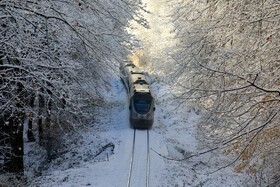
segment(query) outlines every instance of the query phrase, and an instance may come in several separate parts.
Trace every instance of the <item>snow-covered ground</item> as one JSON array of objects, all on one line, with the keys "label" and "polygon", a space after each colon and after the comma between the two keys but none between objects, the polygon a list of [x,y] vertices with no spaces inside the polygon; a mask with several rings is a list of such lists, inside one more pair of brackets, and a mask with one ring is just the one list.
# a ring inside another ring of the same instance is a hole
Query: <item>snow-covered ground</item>
[{"label": "snow-covered ground", "polygon": [[[153,130],[160,134],[166,151],[162,154],[167,157],[180,160],[185,158],[193,154],[198,153],[205,149],[203,145],[204,140],[199,137],[198,134],[197,122],[199,122],[200,114],[189,104],[182,104],[178,101],[172,100],[172,96],[169,91],[169,86],[159,82],[155,82],[153,85],[154,92],[157,99],[157,105],[156,122]],[[161,176],[163,181],[162,186],[231,186],[244,186],[246,179],[242,174],[238,174],[234,172],[232,167],[229,167],[211,174],[210,173],[225,165],[228,159],[222,155],[215,155],[211,153],[194,157],[183,161],[177,161],[160,158],[164,160],[166,173]],[[157,149],[155,146],[153,149]]]},{"label": "snow-covered ground", "polygon": [[[88,128],[79,131],[74,134],[65,137],[65,146],[62,154],[47,164],[48,168],[42,171],[41,176],[35,177],[27,186],[85,186],[108,187],[119,187],[126,186],[127,182],[129,168],[129,164],[132,148],[133,131],[129,125],[129,115],[127,95],[124,87],[118,77],[112,80],[113,89],[105,95],[104,107],[98,108],[96,123]],[[200,143],[196,138],[197,131],[195,122],[199,119],[199,115],[187,105],[180,105],[178,108],[178,103],[174,100],[170,100],[169,86],[159,82],[153,82],[152,87],[156,100],[156,105],[155,122],[152,130],[150,130],[150,148],[151,155],[150,160],[150,186],[223,186],[244,186],[244,178],[240,175],[232,172],[232,168],[228,168],[210,175],[206,174],[215,169],[216,165],[221,163],[224,159],[220,157],[208,154],[180,162],[166,159],[159,155],[158,153],[170,158],[181,159],[193,153],[199,152]],[[138,178],[135,185],[132,182],[131,186],[141,186],[143,180]],[[139,165],[137,169],[142,170],[146,165]],[[142,173],[139,177],[143,177]]]},{"label": "snow-covered ground", "polygon": [[[104,94],[104,100],[99,108],[96,109],[96,118],[94,124],[90,124],[82,129],[76,129],[75,133],[64,137],[64,147],[61,154],[49,163],[45,163],[48,168],[45,167],[40,176],[34,177],[28,184],[28,186],[69,186],[122,187],[127,185],[130,160],[132,148],[133,132],[129,124],[129,112],[127,95],[125,89],[117,75],[113,75],[111,80],[112,90]],[[216,186],[251,186],[245,183],[247,180],[246,176],[233,172],[233,167],[228,167],[222,170],[208,174],[224,164],[229,159],[222,155],[217,155],[210,153],[193,157],[191,159],[180,161],[171,160],[164,158],[183,159],[191,154],[197,153],[204,149],[203,142],[203,137],[198,136],[198,132],[197,123],[200,118],[200,112],[195,110],[190,103],[181,103],[173,98],[169,86],[151,76],[152,82],[152,88],[156,101],[155,121],[153,127],[150,131],[150,187],[166,187],[203,186],[207,187]],[[167,9],[164,5],[164,0],[144,0],[148,4],[147,8],[152,13],[146,16],[151,24],[151,30],[139,30],[134,34],[142,40],[144,45],[149,45],[150,55],[156,54],[160,55],[159,51],[166,50],[166,46],[170,46],[175,45],[170,34],[173,26],[166,26],[163,17]],[[139,187],[145,179],[142,173],[132,180],[131,186]],[[135,169],[141,171],[147,166],[139,164]]]},{"label": "snow-covered ground", "polygon": [[[85,130],[76,133],[77,139],[69,135],[65,143],[65,153],[51,162],[48,169],[42,172],[42,176],[37,178],[28,185],[33,186],[96,186],[105,187],[126,186],[127,182],[131,153],[132,149],[133,131],[130,127],[129,122],[129,115],[127,95],[125,89],[120,80],[116,78],[117,80],[112,80],[113,90],[106,95],[105,106],[100,108],[96,122],[94,126]],[[161,178],[166,171],[165,162],[155,154],[151,153],[151,169],[150,186],[161,186]],[[152,130],[150,134],[150,145],[158,151],[162,152],[166,151],[161,134]],[[141,179],[136,176],[131,180],[141,183]],[[136,170],[145,168],[147,165],[139,165],[143,168],[135,168]],[[110,145],[106,149],[102,149],[105,145]],[[140,140],[147,136],[140,136]],[[137,136],[144,132],[138,132]],[[131,186],[139,186],[132,183]],[[142,181],[145,181],[145,177]],[[100,153],[101,148],[102,152]]]}]

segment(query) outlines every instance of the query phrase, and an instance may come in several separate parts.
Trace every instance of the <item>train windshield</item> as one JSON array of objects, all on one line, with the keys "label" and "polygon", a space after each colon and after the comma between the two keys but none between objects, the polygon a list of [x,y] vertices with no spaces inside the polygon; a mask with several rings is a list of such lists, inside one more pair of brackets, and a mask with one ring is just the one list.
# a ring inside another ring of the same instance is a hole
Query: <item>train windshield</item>
[{"label": "train windshield", "polygon": [[137,113],[143,114],[148,112],[150,108],[151,104],[151,100],[144,100],[134,99],[134,106]]}]

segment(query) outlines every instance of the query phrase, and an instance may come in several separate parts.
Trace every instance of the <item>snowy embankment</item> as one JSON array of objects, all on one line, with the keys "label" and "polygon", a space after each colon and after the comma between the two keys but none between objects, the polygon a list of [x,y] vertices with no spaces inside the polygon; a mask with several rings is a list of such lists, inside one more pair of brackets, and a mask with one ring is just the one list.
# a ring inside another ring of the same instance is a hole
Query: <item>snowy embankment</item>
[{"label": "snowy embankment", "polygon": [[[175,100],[170,93],[170,87],[164,83],[156,82],[152,85],[157,101],[156,122],[153,131],[156,133],[161,134],[161,139],[164,143],[164,146],[166,150],[164,153],[158,151],[156,147],[151,147],[166,158],[158,155],[159,159],[164,159],[165,167],[166,172],[161,176],[162,186],[208,186],[246,186],[247,177],[242,174],[235,173],[233,167],[228,167],[222,170],[216,171],[220,166],[225,166],[229,159],[223,155],[210,153],[204,154],[199,156],[195,156],[189,159],[184,159],[192,154],[195,154],[210,149],[204,146],[204,139],[198,135],[200,130],[197,125],[200,118],[200,111],[195,110],[189,103],[181,103],[180,100]],[[174,87],[172,90],[174,94]],[[175,161],[177,160],[183,160],[181,161]]]},{"label": "snowy embankment", "polygon": [[[133,131],[129,125],[129,114],[127,94],[120,80],[116,77],[112,82],[113,88],[110,92],[106,93],[103,105],[96,112],[97,118],[94,125],[89,124],[88,128],[79,130],[74,134],[65,137],[65,146],[62,154],[47,164],[48,168],[42,171],[41,176],[35,178],[27,186],[74,186],[117,187],[126,186],[127,182],[131,152],[132,148]],[[174,100],[170,100],[171,96],[168,86],[162,83],[154,82],[152,87],[156,100],[156,105],[155,122],[152,130],[150,130],[150,149],[151,154],[150,161],[150,186],[237,186],[241,185],[241,177],[232,172],[231,168],[209,175],[206,173],[218,163],[218,157],[209,154],[179,162],[166,159],[156,153],[157,152],[165,156],[176,159],[182,159],[190,154],[198,152],[200,143],[196,139],[197,130],[195,122],[199,119],[199,115],[187,106],[180,105]],[[137,184],[131,184],[131,186],[140,186]],[[147,167],[144,165],[137,168]],[[134,181],[141,181],[140,178]]]},{"label": "snowy embankment", "polygon": [[[105,95],[105,99],[102,106],[96,112],[97,118],[94,125],[89,124],[88,129],[83,129],[74,134],[65,137],[65,147],[62,154],[48,164],[48,169],[42,171],[42,175],[30,182],[29,186],[94,186],[107,187],[126,186],[127,182],[129,167],[129,163],[132,149],[133,131],[130,127],[129,122],[129,111],[127,95],[125,89],[120,80],[116,77],[112,82],[113,89]],[[151,155],[151,178],[150,186],[160,186],[162,173],[166,171],[163,160],[153,153]],[[150,143],[151,147],[155,147],[158,151],[165,152],[164,142],[160,134],[152,130],[150,134]],[[141,179],[136,179],[132,181],[141,181]],[[140,167],[146,167],[145,165]]]}]

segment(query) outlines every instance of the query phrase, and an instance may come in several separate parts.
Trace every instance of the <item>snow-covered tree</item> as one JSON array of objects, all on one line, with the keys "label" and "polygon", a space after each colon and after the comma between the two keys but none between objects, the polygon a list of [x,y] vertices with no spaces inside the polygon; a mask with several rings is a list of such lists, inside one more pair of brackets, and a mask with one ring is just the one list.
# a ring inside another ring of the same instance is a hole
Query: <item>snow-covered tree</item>
[{"label": "snow-covered tree", "polygon": [[[228,154],[235,156],[231,164],[237,160],[236,171],[245,171],[250,175],[261,181],[263,180],[268,183],[279,180],[279,107],[280,82],[279,77],[279,23],[279,2],[274,0],[237,1],[215,0],[195,1],[191,0],[183,1],[170,0],[169,3],[174,9],[172,16],[175,27],[176,36],[180,41],[176,52],[173,57],[177,63],[172,76],[173,83],[182,89],[182,94],[175,96],[183,101],[195,99],[206,111],[200,127],[204,129],[212,143],[217,141],[223,145],[230,145],[226,150]],[[268,173],[264,177],[262,173]]]},{"label": "snow-covered tree", "polygon": [[61,129],[60,131],[66,132],[94,119],[92,109],[99,99],[102,99],[102,91],[108,87],[108,79],[111,73],[116,70],[117,62],[124,59],[127,55],[132,43],[124,28],[130,19],[134,19],[141,24],[146,24],[141,16],[135,14],[137,10],[141,8],[141,2],[130,0],[76,0],[72,1],[56,0],[34,0],[29,1],[15,0],[1,0],[0,5],[0,88],[0,163],[1,169],[12,172],[23,172],[23,126],[28,118],[28,135],[29,141],[35,141],[34,132],[38,130],[39,141],[43,146],[48,139],[44,136],[52,129]]}]

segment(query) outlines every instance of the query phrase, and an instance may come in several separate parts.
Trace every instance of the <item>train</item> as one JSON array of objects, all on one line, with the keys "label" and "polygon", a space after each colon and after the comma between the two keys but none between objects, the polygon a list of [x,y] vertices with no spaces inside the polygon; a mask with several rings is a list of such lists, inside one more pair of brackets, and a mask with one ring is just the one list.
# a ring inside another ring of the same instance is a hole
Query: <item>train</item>
[{"label": "train", "polygon": [[127,91],[128,95],[129,103],[130,117],[130,124],[132,128],[137,129],[151,129],[153,125],[154,121],[155,101],[151,91],[150,86],[148,82],[146,77],[146,73],[142,71],[137,67],[130,61],[125,61],[120,64],[120,77]]}]

